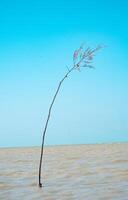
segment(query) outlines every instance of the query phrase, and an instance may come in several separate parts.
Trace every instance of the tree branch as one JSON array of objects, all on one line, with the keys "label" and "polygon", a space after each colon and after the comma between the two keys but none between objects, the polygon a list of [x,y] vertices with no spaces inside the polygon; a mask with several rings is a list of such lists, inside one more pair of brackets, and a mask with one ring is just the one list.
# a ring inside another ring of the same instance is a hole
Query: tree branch
[{"label": "tree branch", "polygon": [[98,46],[94,49],[92,49],[89,47],[85,50],[83,50],[83,44],[79,49],[75,50],[75,51],[73,55],[73,59],[74,65],[71,69],[68,69],[68,71],[65,75],[61,80],[58,85],[57,89],[54,95],[48,111],[48,115],[46,121],[43,133],[42,143],[41,150],[40,160],[39,167],[39,187],[42,187],[41,178],[41,174],[42,162],[44,151],[44,144],[45,136],[47,129],[49,121],[51,114],[52,108],[53,106],[60,89],[62,84],[64,81],[72,71],[76,69],[80,70],[80,67],[84,67],[95,68],[90,65],[89,64],[91,59],[91,62],[94,56],[94,53],[103,47],[104,46]]}]

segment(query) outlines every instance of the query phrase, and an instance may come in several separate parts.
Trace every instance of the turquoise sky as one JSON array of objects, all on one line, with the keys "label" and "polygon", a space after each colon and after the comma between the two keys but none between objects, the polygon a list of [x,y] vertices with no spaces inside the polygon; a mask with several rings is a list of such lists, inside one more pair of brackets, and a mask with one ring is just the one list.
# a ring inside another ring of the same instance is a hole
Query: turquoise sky
[{"label": "turquoise sky", "polygon": [[64,0],[60,1],[22,0],[17,1],[1,0],[0,3],[0,146],[24,146],[41,145],[42,133],[47,115],[49,105],[59,81],[67,71],[66,66],[72,67],[72,55],[74,50],[83,42],[87,45],[94,47],[98,44],[104,44],[108,47],[99,52],[95,58],[94,63],[96,70],[83,69],[80,73],[77,71],[72,73],[69,78],[65,81],[54,106],[50,122],[46,136],[46,140],[45,144],[49,145],[54,144],[100,143],[103,142],[115,142],[128,141],[128,43],[128,5],[127,1],[115,0],[111,1],[97,0],[87,1],[85,0],[73,1]]}]

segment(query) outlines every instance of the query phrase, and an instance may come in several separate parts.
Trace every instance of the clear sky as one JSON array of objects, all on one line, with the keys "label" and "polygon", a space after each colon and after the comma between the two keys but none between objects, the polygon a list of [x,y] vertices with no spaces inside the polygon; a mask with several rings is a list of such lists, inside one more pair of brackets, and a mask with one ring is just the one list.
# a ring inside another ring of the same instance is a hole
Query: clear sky
[{"label": "clear sky", "polygon": [[114,142],[128,141],[128,43],[128,2],[119,0],[91,0],[93,1],[81,0],[77,1],[71,0],[58,0],[54,1],[50,0],[45,1],[37,0],[18,0],[1,0],[0,3],[0,146],[24,146],[41,145],[42,133],[47,115],[49,105],[59,81],[67,71],[66,66],[72,67],[72,55],[74,50],[83,42],[87,45],[94,47],[98,44],[104,44],[108,47],[98,52],[93,63],[97,70],[82,69],[80,73],[77,71],[72,73],[69,78],[65,80],[54,106],[46,136],[46,140],[45,144],[49,145],[54,144],[68,144]]}]

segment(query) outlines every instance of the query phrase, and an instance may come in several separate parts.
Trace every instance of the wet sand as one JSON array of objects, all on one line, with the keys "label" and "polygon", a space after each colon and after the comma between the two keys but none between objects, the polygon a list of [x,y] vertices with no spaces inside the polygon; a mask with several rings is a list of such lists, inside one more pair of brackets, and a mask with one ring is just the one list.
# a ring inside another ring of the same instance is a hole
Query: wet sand
[{"label": "wet sand", "polygon": [[0,199],[3,200],[68,200],[128,200],[128,143],[116,143],[114,144],[107,144],[85,145],[74,145],[45,147],[44,157],[44,161],[42,169],[42,180],[44,185],[43,189],[38,187],[38,168],[40,152],[40,147],[22,148],[0,148]]}]

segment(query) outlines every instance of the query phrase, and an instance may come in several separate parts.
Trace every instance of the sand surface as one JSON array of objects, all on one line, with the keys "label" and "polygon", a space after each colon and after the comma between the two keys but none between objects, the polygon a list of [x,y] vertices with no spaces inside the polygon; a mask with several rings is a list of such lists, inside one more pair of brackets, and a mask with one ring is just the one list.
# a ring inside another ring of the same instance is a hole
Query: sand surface
[{"label": "sand surface", "polygon": [[0,148],[0,199],[3,200],[128,200],[128,143],[119,143],[117,144],[108,144],[86,145],[57,146],[50,147],[46,147],[45,150],[44,163],[42,171],[42,178],[44,186],[41,190],[38,186],[38,168],[40,152],[40,149],[35,147],[31,148]]}]

